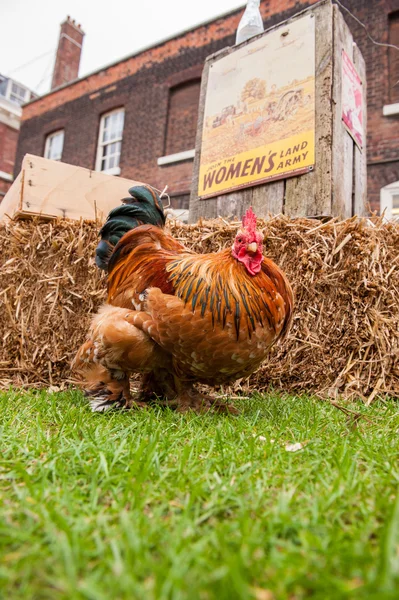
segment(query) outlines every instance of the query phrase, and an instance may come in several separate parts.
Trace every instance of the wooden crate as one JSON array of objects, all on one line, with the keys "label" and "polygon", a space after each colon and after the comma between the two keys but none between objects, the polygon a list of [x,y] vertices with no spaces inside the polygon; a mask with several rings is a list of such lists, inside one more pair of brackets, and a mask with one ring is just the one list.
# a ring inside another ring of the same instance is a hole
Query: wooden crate
[{"label": "wooden crate", "polygon": [[23,160],[21,171],[4,198],[0,205],[0,222],[8,218],[26,218],[34,216],[49,219],[60,217],[78,220],[82,218],[104,220],[111,209],[119,205],[122,198],[128,196],[128,189],[139,182],[109,175],[64,163],[26,154]]},{"label": "wooden crate", "polygon": [[[209,57],[206,61],[202,77],[193,179],[190,201],[189,222],[194,223],[201,217],[208,218],[242,216],[247,208],[252,205],[257,215],[265,217],[269,214],[283,213],[291,217],[337,216],[344,218],[357,214],[361,216],[367,214],[366,203],[366,144],[360,151],[342,123],[342,51],[344,50],[352,61],[362,81],[365,110],[366,88],[365,62],[338,7],[329,0],[325,0],[283,22],[285,26],[307,14],[313,14],[315,22],[315,169],[308,173],[257,185],[207,199],[198,199],[198,184],[205,102],[209,70],[214,62],[235,51],[235,47],[228,47]],[[262,35],[266,35],[283,24],[279,23]],[[366,113],[364,109],[364,138],[366,136]]]}]

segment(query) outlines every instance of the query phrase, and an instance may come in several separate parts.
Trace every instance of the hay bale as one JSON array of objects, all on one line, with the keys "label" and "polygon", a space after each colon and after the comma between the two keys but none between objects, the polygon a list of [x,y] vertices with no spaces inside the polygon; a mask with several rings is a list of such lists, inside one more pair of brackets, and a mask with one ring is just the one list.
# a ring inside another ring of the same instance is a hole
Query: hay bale
[{"label": "hay bale", "polygon": [[[305,391],[323,395],[342,395],[359,397],[370,403],[378,395],[399,396],[399,224],[384,223],[382,219],[333,221],[327,223],[306,219],[290,219],[279,216],[259,223],[265,234],[265,253],[284,269],[293,285],[296,298],[294,325],[286,342],[272,350],[268,361],[250,380],[250,385],[262,390],[270,386],[295,392]],[[0,229],[0,251],[3,264],[0,275],[0,334],[4,345],[0,352],[0,381],[3,387],[12,384],[22,386],[58,385],[72,381],[69,369],[70,360],[85,336],[91,315],[105,298],[105,280],[95,266],[93,259],[98,227],[92,222],[75,223],[66,221],[43,223],[29,221],[12,223]],[[231,243],[239,224],[218,220],[193,226],[174,222],[169,224],[172,235],[189,247],[200,252],[216,251]]]},{"label": "hay bale", "polygon": [[2,264],[0,275],[0,335],[4,344],[0,352],[0,381],[3,387],[12,384],[19,386],[36,386],[54,384],[71,379],[69,367],[71,357],[85,335],[91,316],[105,297],[105,281],[94,263],[94,250],[98,240],[98,228],[95,223],[89,221],[82,223],[64,220],[48,222],[21,221],[8,224],[0,228],[0,249]]}]

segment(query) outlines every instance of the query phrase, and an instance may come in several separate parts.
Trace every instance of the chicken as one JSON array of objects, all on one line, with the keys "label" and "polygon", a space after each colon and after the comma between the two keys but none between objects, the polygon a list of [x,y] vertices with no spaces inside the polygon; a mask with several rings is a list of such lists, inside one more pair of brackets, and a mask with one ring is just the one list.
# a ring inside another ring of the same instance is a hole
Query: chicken
[{"label": "chicken", "polygon": [[[87,341],[78,352],[73,366],[85,376],[94,409],[100,409],[116,402],[130,404],[129,379],[131,373],[143,373],[143,382],[139,402],[146,402],[154,396],[165,398],[180,410],[191,408],[199,410],[213,406],[221,410],[226,407],[195,390],[194,383],[202,383],[212,386],[233,382],[254,372],[265,359],[271,346],[287,334],[292,320],[293,296],[290,285],[282,271],[269,259],[263,256],[263,236],[256,228],[256,217],[250,208],[246,213],[232,247],[216,253],[196,254],[186,249],[162,229],[163,222],[138,225],[123,235],[113,249],[109,242],[109,231],[117,231],[117,220],[127,216],[129,205],[114,209],[102,230],[102,240],[99,245],[100,253],[106,247],[106,253],[96,262],[108,270],[108,302],[94,318]],[[158,197],[154,198],[157,210],[161,204]],[[137,193],[133,187],[130,193],[137,198]],[[119,224],[120,234],[125,229]],[[145,195],[154,192],[149,188]]]}]

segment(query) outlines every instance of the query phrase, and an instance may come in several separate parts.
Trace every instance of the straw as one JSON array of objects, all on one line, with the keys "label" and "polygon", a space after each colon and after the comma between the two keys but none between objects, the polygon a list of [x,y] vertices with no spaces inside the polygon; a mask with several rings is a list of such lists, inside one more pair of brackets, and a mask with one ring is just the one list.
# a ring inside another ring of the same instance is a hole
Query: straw
[{"label": "straw", "polygon": [[[240,381],[228,392],[263,390],[271,387],[295,393],[304,391],[327,397],[342,396],[360,398],[367,404],[382,396],[399,396],[399,224],[384,222],[382,218],[334,220],[325,223],[312,219],[291,219],[279,216],[257,222],[265,237],[264,252],[285,271],[293,286],[296,299],[294,323],[290,334],[283,344],[273,348],[266,362],[248,381]],[[105,298],[106,280],[94,264],[94,253],[99,225],[93,222],[77,222],[60,220],[52,222],[24,221],[11,222],[0,227],[0,340],[0,386],[5,387],[11,385],[29,387],[66,386],[74,379],[69,366],[74,353],[85,338],[91,316]],[[218,219],[189,226],[175,220],[167,223],[171,234],[188,247],[199,252],[215,252],[231,244],[240,223]]]}]

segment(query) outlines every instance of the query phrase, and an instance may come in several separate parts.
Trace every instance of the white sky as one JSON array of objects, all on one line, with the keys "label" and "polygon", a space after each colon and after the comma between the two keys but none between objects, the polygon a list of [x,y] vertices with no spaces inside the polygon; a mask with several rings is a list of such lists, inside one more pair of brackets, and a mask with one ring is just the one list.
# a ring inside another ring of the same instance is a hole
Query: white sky
[{"label": "white sky", "polygon": [[246,0],[108,0],[0,0],[0,73],[11,77],[41,94],[49,90],[55,53],[58,41],[60,23],[69,15],[81,25],[86,34],[84,42],[79,75],[82,76],[103,66],[135,52],[144,46],[151,45],[164,38],[173,35],[198,23],[243,6]]}]

